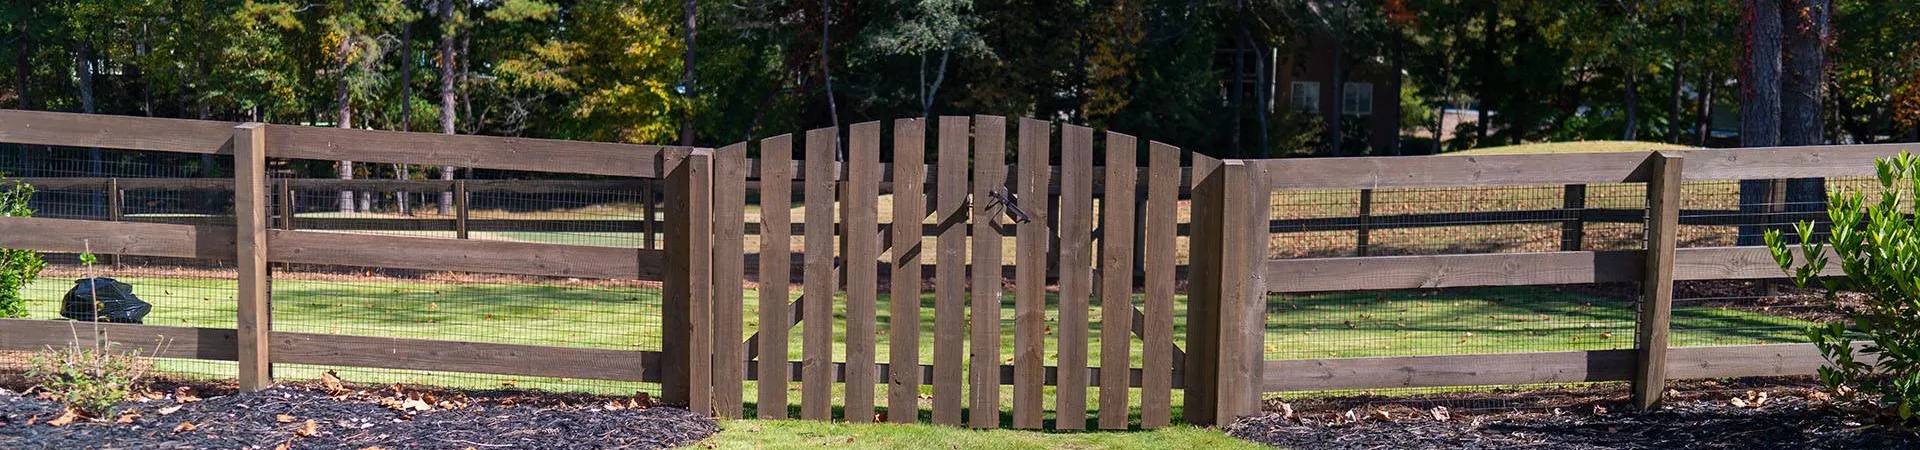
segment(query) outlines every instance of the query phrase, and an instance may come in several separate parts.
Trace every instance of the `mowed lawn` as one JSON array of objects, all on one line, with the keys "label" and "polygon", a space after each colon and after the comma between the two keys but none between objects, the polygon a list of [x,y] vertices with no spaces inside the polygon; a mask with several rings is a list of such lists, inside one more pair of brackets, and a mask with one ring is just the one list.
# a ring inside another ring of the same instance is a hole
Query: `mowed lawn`
[{"label": "mowed lawn", "polygon": [[[659,350],[659,290],[653,287],[559,283],[427,282],[412,280],[334,277],[322,280],[285,279],[274,282],[274,327],[280,331],[633,350]],[[1627,301],[1544,287],[1495,288],[1274,296],[1269,299],[1265,348],[1268,359],[1429,355],[1630,348],[1633,338],[1633,304]],[[138,277],[139,268],[120,276],[102,268],[104,274],[133,284],[141,298],[156,304],[147,324],[172,326],[233,327],[234,284],[224,279]],[[1803,321],[1736,308],[1681,308],[1673,313],[1674,345],[1709,345],[1799,341]],[[360,382],[422,382],[494,389],[508,383],[518,387],[625,394],[645,387],[638,384],[496,376],[446,377],[403,371],[353,371]],[[68,278],[43,277],[28,289],[32,318],[57,318],[58,298],[73,282]],[[920,298],[919,341],[921,364],[933,363],[934,297]],[[1014,324],[1013,297],[1002,298],[999,344],[1001,364],[1012,363]],[[1044,359],[1048,365],[1058,364],[1058,300],[1049,293]],[[883,363],[889,354],[891,298],[881,295],[878,304],[876,355]],[[1088,364],[1098,367],[1102,357],[1101,302],[1091,299]],[[845,298],[835,298],[834,359],[845,360]],[[757,290],[746,289],[744,340],[758,329]],[[1175,298],[1175,345],[1184,349],[1185,297]],[[789,360],[801,359],[803,322],[788,334]],[[1138,368],[1143,350],[1138,336],[1129,336],[1130,364]],[[311,376],[312,371],[296,368],[282,376]],[[1003,404],[1011,404],[1011,388],[1003,388]],[[885,386],[877,386],[876,398],[885,399]]]}]

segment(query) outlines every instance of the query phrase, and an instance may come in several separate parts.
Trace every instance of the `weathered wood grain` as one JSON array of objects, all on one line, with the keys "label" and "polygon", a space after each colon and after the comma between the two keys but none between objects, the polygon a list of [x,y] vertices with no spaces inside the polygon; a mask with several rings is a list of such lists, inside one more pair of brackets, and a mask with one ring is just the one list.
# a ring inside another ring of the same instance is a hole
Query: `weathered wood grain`
[{"label": "weathered wood grain", "polygon": [[273,383],[267,339],[272,327],[269,299],[267,218],[268,214],[265,132],[261,123],[250,123],[237,126],[233,132],[235,183],[234,187],[236,239],[236,335],[238,339],[238,384],[242,391],[256,391],[270,387]]},{"label": "weathered wood grain", "polygon": [[667,147],[597,142],[566,141],[507,137],[344,129],[320,127],[269,126],[268,137],[274,144],[269,156],[279,158],[356,161],[451,166],[472,168],[653,178],[664,178],[672,161]]},{"label": "weathered wood grain", "polygon": [[[791,218],[791,181],[793,177],[791,166],[782,162],[792,160],[792,135],[780,135],[761,141],[761,159],[778,167],[761,175],[766,182],[760,192],[761,222],[767,232],[761,236],[759,253],[758,288],[758,335],[764,336],[757,341],[759,355],[773,355],[760,358],[757,366],[758,372],[770,374],[774,379],[787,380],[789,367],[785,362],[788,351],[793,316],[789,308],[791,273],[791,240],[787,226]],[[758,383],[757,402],[758,417],[764,419],[785,419],[787,414],[787,382]]]},{"label": "weathered wood grain", "polygon": [[[998,227],[1003,205],[992,199],[995,192],[1006,188],[1006,121],[1002,116],[974,116],[973,177],[970,208],[972,233],[970,258],[972,263],[970,295],[970,367],[995,367],[1000,365],[1002,290],[1002,238]],[[984,370],[971,370],[970,375],[969,423],[972,428],[996,428],[999,424],[999,400],[1001,392],[996,373]]]},{"label": "weathered wood grain", "polygon": [[[1131,136],[1108,131],[1106,135],[1106,176],[1115,181],[1100,202],[1102,229],[1100,260],[1101,332],[1101,368],[1130,367],[1132,331],[1134,258],[1135,188],[1131,175],[1139,153],[1137,141]],[[1122,430],[1129,427],[1128,382],[1120,377],[1109,377],[1099,382],[1098,422],[1101,429]],[[1171,347],[1149,348],[1145,352],[1171,352]]]},{"label": "weathered wood grain", "polygon": [[[924,179],[926,175],[925,156],[926,123],[916,119],[902,119],[895,122],[893,153],[893,179],[898,180],[893,207],[892,235],[889,319],[889,362],[898,367],[917,366],[920,356],[922,277],[923,246],[921,236],[921,226],[925,218]],[[912,423],[918,420],[919,388],[923,381],[915,370],[888,373],[888,421],[895,423]]]},{"label": "weathered wood grain", "polygon": [[[1015,276],[1015,339],[1013,369],[1013,426],[1017,428],[1036,429],[1043,427],[1044,409],[1042,390],[1044,373],[1047,277],[1047,253],[1052,237],[1047,227],[1049,211],[1044,207],[1025,208],[1032,216],[1029,221],[1017,224],[1017,238]],[[1050,184],[1051,126],[1049,122],[1032,119],[1021,119],[1019,127],[1018,170],[1021,199],[1038,199],[1047,196],[1042,187]]]},{"label": "weathered wood grain", "polygon": [[1177,365],[1171,352],[1161,352],[1152,349],[1171,349],[1174,344],[1174,306],[1177,281],[1175,270],[1177,259],[1175,250],[1178,206],[1180,150],[1158,142],[1150,142],[1149,147],[1149,171],[1144,228],[1146,246],[1142,260],[1145,266],[1145,305],[1141,330],[1143,344],[1141,398],[1141,424],[1143,428],[1165,427],[1171,423],[1171,396],[1174,370]]},{"label": "weathered wood grain", "polygon": [[714,155],[712,249],[713,332],[714,408],[718,416],[724,418],[743,418],[743,402],[745,350],[740,338],[744,333],[744,287],[740,280],[745,280],[744,264],[746,255],[744,245],[746,187],[747,147],[743,142],[717,150]]},{"label": "weathered wood grain", "polygon": [[938,268],[935,274],[935,335],[943,338],[934,340],[933,424],[959,426],[962,419],[964,340],[965,329],[966,251],[965,242],[968,156],[971,128],[969,117],[940,117],[938,136],[938,166],[940,173],[935,202],[938,206],[935,218],[942,228],[936,243]]},{"label": "weathered wood grain", "polygon": [[[834,324],[833,301],[838,283],[835,272],[835,234],[831,227],[814,227],[807,230],[804,241],[803,296],[810,300],[803,307],[802,341],[803,353],[802,418],[814,420],[830,420],[832,416],[831,402],[832,332]],[[805,152],[808,187],[805,197],[805,218],[807,223],[816,224],[835,223],[835,190],[839,175],[832,172],[834,165],[814,163],[835,160],[839,138],[839,129],[828,128],[808,131]]]},{"label": "weathered wood grain", "polygon": [[848,170],[844,202],[848,212],[841,238],[845,243],[846,303],[846,344],[847,384],[844,414],[846,421],[857,423],[873,422],[875,406],[874,371],[877,343],[878,260],[880,256],[878,206],[880,170],[881,125],[878,121],[851,125],[849,132]]},{"label": "weathered wood grain", "polygon": [[1056,391],[1055,429],[1085,429],[1087,385],[1084,368],[1088,365],[1089,304],[1094,269],[1092,255],[1093,208],[1091,190],[1091,181],[1093,169],[1092,129],[1065,124],[1061,128],[1061,174],[1059,277],[1058,365],[1062,368],[1062,379]]}]

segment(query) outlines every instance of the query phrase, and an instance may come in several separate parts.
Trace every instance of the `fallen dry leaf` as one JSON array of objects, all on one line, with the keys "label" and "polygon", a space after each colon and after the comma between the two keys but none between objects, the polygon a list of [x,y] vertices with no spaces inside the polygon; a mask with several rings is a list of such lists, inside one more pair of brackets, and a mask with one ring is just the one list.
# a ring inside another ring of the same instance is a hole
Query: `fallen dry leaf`
[{"label": "fallen dry leaf", "polygon": [[433,409],[432,405],[421,400],[417,399],[409,399],[403,402],[402,402],[399,409],[403,411],[413,410],[416,411],[429,411]]},{"label": "fallen dry leaf", "polygon": [[1602,406],[1598,405],[1594,405],[1593,410],[1593,415],[1603,415],[1607,414],[1609,410]]},{"label": "fallen dry leaf", "polygon": [[1435,421],[1445,421],[1450,420],[1450,411],[1444,406],[1435,406],[1430,412]]},{"label": "fallen dry leaf", "polygon": [[1282,412],[1284,418],[1289,419],[1295,418],[1296,414],[1293,408],[1290,404],[1282,402],[1280,404],[1280,408]]},{"label": "fallen dry leaf", "polygon": [[317,422],[309,418],[299,429],[295,430],[295,434],[302,437],[311,437],[318,433]]},{"label": "fallen dry leaf", "polygon": [[325,390],[332,394],[337,394],[346,391],[343,380],[332,370],[328,370],[322,374],[321,379],[322,385]]},{"label": "fallen dry leaf", "polygon": [[71,424],[81,418],[81,415],[77,412],[71,409],[67,409],[58,417],[46,423],[48,426],[59,427]]},{"label": "fallen dry leaf", "polygon": [[273,450],[291,450],[291,440],[283,442],[275,446]]},{"label": "fallen dry leaf", "polygon": [[175,389],[174,396],[175,401],[179,403],[187,403],[199,401],[202,399],[197,396],[192,388],[187,386],[180,386]]},{"label": "fallen dry leaf", "polygon": [[121,424],[126,424],[131,423],[136,419],[140,418],[141,414],[136,410],[128,409],[121,414],[116,420],[115,422]]},{"label": "fallen dry leaf", "polygon": [[198,427],[197,425],[189,422],[183,422],[173,428],[172,432],[177,433],[187,431],[195,431]]},{"label": "fallen dry leaf", "polygon": [[1740,398],[1736,397],[1730,400],[1730,402],[1733,406],[1741,408],[1745,408],[1749,406],[1748,402]]},{"label": "fallen dry leaf", "polygon": [[1377,409],[1373,411],[1373,415],[1381,420],[1391,420],[1391,416],[1389,412],[1384,410]]},{"label": "fallen dry leaf", "polygon": [[279,414],[275,416],[275,417],[278,422],[283,423],[289,423],[293,422],[297,419],[293,416],[285,414]]},{"label": "fallen dry leaf", "polygon": [[158,409],[157,411],[161,416],[169,415],[176,412],[184,407],[180,405],[171,406]]}]

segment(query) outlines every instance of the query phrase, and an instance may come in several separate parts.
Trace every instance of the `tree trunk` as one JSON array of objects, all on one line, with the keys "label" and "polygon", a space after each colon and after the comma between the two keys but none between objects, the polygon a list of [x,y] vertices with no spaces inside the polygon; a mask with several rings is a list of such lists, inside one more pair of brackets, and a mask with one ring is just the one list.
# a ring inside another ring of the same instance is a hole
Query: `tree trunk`
[{"label": "tree trunk", "polygon": [[1332,45],[1332,59],[1331,63],[1332,73],[1329,92],[1331,101],[1333,105],[1326,114],[1327,132],[1327,141],[1333,156],[1343,156],[1343,138],[1342,127],[1344,103],[1344,93],[1343,72],[1345,68],[1343,63],[1345,50],[1344,43],[1337,40]]},{"label": "tree trunk", "polygon": [[1711,137],[1712,119],[1715,93],[1721,82],[1717,74],[1709,73],[1700,79],[1701,93],[1699,98],[1695,128],[1696,146],[1703,147],[1707,146]]},{"label": "tree trunk", "polygon": [[1625,74],[1624,100],[1625,112],[1625,122],[1622,136],[1623,140],[1632,141],[1637,140],[1637,133],[1639,109],[1637,90],[1637,72],[1629,68]]},{"label": "tree trunk", "polygon": [[1391,123],[1395,130],[1393,138],[1388,144],[1388,154],[1392,156],[1398,156],[1402,155],[1400,127],[1403,119],[1404,110],[1399,101],[1404,82],[1404,52],[1402,48],[1402,37],[1397,31],[1390,36],[1390,49],[1391,71],[1388,89],[1388,95],[1392,95],[1394,105],[1389,111]]},{"label": "tree trunk", "polygon": [[[455,42],[458,32],[453,26],[454,12],[454,1],[441,1],[439,15],[442,26],[439,43],[440,95],[441,104],[440,119],[440,131],[445,134],[456,134],[455,113],[458,99],[456,77],[456,66],[458,59],[455,50]],[[455,200],[453,191],[442,191],[437,207],[438,213],[443,216],[453,214],[452,207]],[[453,180],[455,176],[455,168],[451,166],[441,166],[440,180]]]},{"label": "tree trunk", "polygon": [[[352,129],[352,111],[350,103],[350,90],[345,71],[346,67],[345,55],[351,42],[343,40],[340,49],[343,60],[341,66],[342,73],[341,78],[338,82],[336,97],[337,107],[337,127],[343,129]],[[339,191],[338,206],[339,211],[343,213],[350,213],[355,211],[355,197],[353,191],[347,190]],[[337,174],[339,179],[348,180],[354,179],[353,162],[349,160],[340,160],[337,165]]]},{"label": "tree trunk", "polygon": [[[692,99],[697,93],[696,62],[696,55],[695,50],[697,39],[697,9],[695,0],[686,0],[684,4],[685,16],[685,43],[683,77],[684,95]],[[695,138],[692,109],[690,107],[682,111],[682,116],[680,134],[680,144],[684,146],[694,146]]]},{"label": "tree trunk", "polygon": [[[1831,0],[1788,0],[1784,18],[1789,21],[1785,29],[1792,32],[1786,36],[1783,60],[1784,75],[1782,80],[1780,145],[1787,146],[1819,145],[1824,143],[1823,91],[1826,71],[1825,49],[1828,42],[1828,22]],[[1786,181],[1786,209],[1790,212],[1825,212],[1826,204],[1824,178],[1797,178]]]},{"label": "tree trunk", "polygon": [[[831,4],[832,0],[821,0],[822,14],[821,20],[822,24],[820,56],[821,71],[825,89],[825,96],[829,109],[831,125],[837,130],[840,124],[832,79],[830,51],[831,47],[830,37],[832,9]],[[844,161],[847,157],[838,142],[834,142],[838,159]]]},{"label": "tree trunk", "polygon": [[1255,51],[1253,55],[1258,76],[1258,81],[1256,87],[1256,124],[1258,128],[1258,151],[1253,155],[1260,158],[1267,158],[1271,149],[1269,116],[1271,107],[1271,99],[1273,90],[1274,68],[1268,63],[1269,51],[1260,49],[1260,44],[1254,43]]},{"label": "tree trunk", "polygon": [[[28,0],[14,0],[14,6],[18,16],[18,34],[15,40],[15,78],[18,107],[22,109],[34,109],[30,94],[31,60],[31,54],[33,50],[31,27],[31,8]],[[21,147],[24,159],[24,145]]]},{"label": "tree trunk", "polygon": [[1242,130],[1245,90],[1245,63],[1248,38],[1245,29],[1245,2],[1241,0],[1236,3],[1239,9],[1235,16],[1234,50],[1228,104],[1232,112],[1232,122],[1229,134],[1229,154],[1237,158],[1244,158],[1246,154],[1242,146]]},{"label": "tree trunk", "polygon": [[1472,147],[1478,147],[1484,145],[1488,137],[1490,126],[1490,116],[1485,102],[1476,98],[1475,107],[1477,115],[1476,124],[1476,139]]},{"label": "tree trunk", "polygon": [[[396,67],[400,70],[400,131],[411,132],[411,113],[413,58],[413,46],[412,35],[413,21],[408,21],[402,24],[400,43],[400,60]],[[410,193],[403,189],[396,193],[396,206],[400,215],[412,215]],[[411,178],[409,165],[402,163],[394,164],[395,180],[407,180]]]},{"label": "tree trunk", "polygon": [[[1684,113],[1684,103],[1682,97],[1682,85],[1684,80],[1681,69],[1682,61],[1677,52],[1671,67],[1670,94],[1671,108],[1669,114],[1667,143],[1679,144],[1682,140],[1682,130],[1681,119]],[[1682,38],[1676,41],[1682,51],[1684,50],[1687,25],[1686,20],[1683,16],[1679,21],[1678,27]]]},{"label": "tree trunk", "polygon": [[1780,125],[1780,144],[1787,146],[1817,145],[1823,143],[1822,89],[1825,78],[1825,51],[1828,0],[1787,0],[1788,9],[1783,17],[1791,23],[1784,28],[1792,32],[1785,37],[1780,103],[1782,118]]},{"label": "tree trunk", "polygon": [[[1743,31],[1748,57],[1742,61],[1740,138],[1742,147],[1770,147],[1779,145],[1781,108],[1781,59],[1782,29],[1780,0],[1745,0]],[[1742,180],[1740,190],[1741,215],[1754,217],[1764,213],[1769,200],[1771,182],[1764,180]],[[1738,233],[1737,246],[1761,245],[1764,226],[1741,226]]]}]

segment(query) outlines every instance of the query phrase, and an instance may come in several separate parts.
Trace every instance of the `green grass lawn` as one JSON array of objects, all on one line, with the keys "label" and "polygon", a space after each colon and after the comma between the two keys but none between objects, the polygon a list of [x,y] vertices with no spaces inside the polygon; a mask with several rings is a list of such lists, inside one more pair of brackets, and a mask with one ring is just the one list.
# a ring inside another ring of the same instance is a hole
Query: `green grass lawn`
[{"label": "green grass lawn", "polygon": [[1442,155],[1476,155],[1509,154],[1572,153],[1651,151],[1696,149],[1697,147],[1656,142],[1599,140],[1587,141],[1535,143],[1516,145],[1478,148],[1456,152],[1445,153]]},{"label": "green grass lawn", "polygon": [[[1267,318],[1266,357],[1270,359],[1431,355],[1631,348],[1633,328],[1632,302],[1540,287],[1503,287],[1436,291],[1407,291],[1270,297]],[[282,331],[635,350],[658,350],[659,290],[634,286],[597,286],[580,283],[517,284],[429,282],[348,278],[343,281],[279,280],[274,285],[275,328]],[[139,276],[140,268],[121,274],[103,271],[135,285],[137,293],[156,306],[147,323],[173,326],[232,327],[234,283],[227,280]],[[1674,311],[1674,345],[1711,345],[1800,341],[1801,321],[1735,308],[1687,308]],[[367,383],[412,382],[470,388],[514,387],[616,394],[657,389],[651,384],[364,369],[340,369],[349,380]],[[27,289],[33,318],[56,318],[58,297],[71,285],[70,277],[44,277]],[[932,363],[934,299],[923,296],[918,321],[922,364]],[[166,361],[162,370],[231,377],[231,363]],[[1002,364],[1011,362],[1014,326],[1010,295],[1003,300],[1000,343]],[[889,353],[889,298],[881,296],[878,307],[876,353],[883,361]],[[1089,364],[1097,366],[1101,358],[1100,303],[1095,299],[1090,310]],[[1049,307],[1045,362],[1057,364],[1057,312]],[[283,379],[309,379],[325,368],[284,365],[276,370]],[[749,289],[744,314],[749,335],[758,328],[756,291]],[[1175,342],[1184,349],[1184,299],[1176,299]],[[789,360],[801,359],[801,325],[789,333]],[[834,359],[845,360],[843,321],[835,327]],[[1129,338],[1131,364],[1140,364],[1141,341]],[[797,414],[798,383],[789,383],[789,409]],[[1003,409],[1012,402],[1011,387],[1001,387]],[[836,320],[845,320],[843,297],[835,302]],[[874,396],[884,404],[886,386],[879,385]],[[845,386],[835,384],[835,398],[843,398]],[[746,398],[751,402],[755,388],[750,381]],[[1045,404],[1052,405],[1052,388],[1047,388]],[[921,394],[931,394],[931,386],[921,386]]]}]

